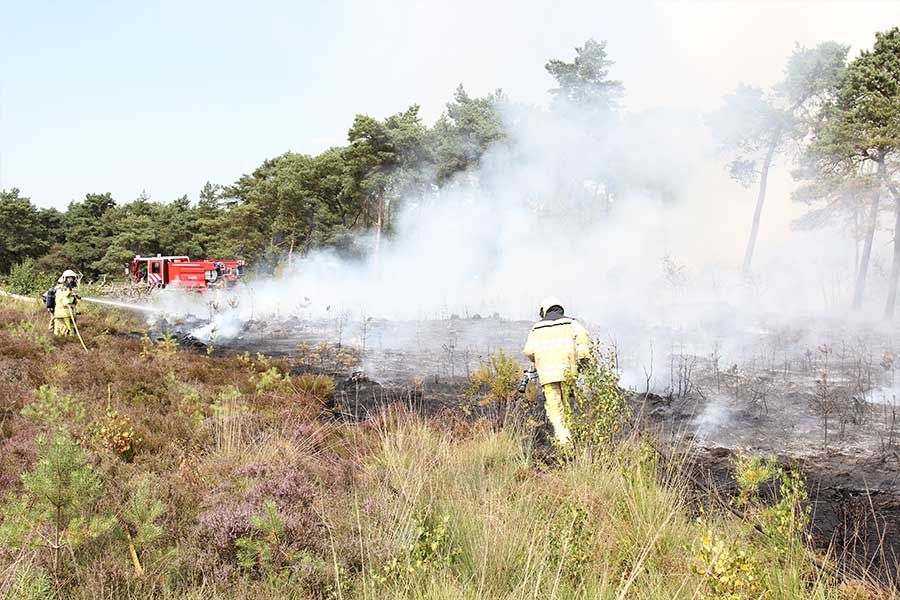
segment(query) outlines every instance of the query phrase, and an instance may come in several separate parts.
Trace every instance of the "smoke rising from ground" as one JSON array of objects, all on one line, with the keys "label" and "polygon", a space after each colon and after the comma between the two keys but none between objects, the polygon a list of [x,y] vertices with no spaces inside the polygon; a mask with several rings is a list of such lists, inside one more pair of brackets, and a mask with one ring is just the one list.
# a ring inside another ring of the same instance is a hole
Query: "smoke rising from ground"
[{"label": "smoke rising from ground", "polygon": [[[833,231],[795,232],[781,240],[761,239],[753,277],[747,282],[737,273],[752,210],[747,191],[728,179],[700,114],[661,111],[625,115],[590,129],[593,121],[576,111],[562,113],[510,105],[503,110],[512,140],[487,152],[479,169],[428,195],[401,199],[393,235],[382,240],[379,252],[361,260],[342,260],[328,250],[311,253],[281,278],[251,282],[241,293],[232,317],[241,320],[279,316],[323,317],[344,312],[393,319],[416,319],[498,313],[512,319],[533,319],[539,299],[550,294],[564,298],[571,313],[610,329],[623,319],[662,324],[710,316],[710,312],[727,311],[731,316],[772,314],[798,316],[833,314],[846,305],[853,247],[847,236]],[[607,204],[601,177],[612,172],[620,183]],[[790,201],[784,196],[771,198],[772,206]]]},{"label": "smoke rising from ground", "polygon": [[[861,313],[849,313],[856,245],[848,232],[833,228],[797,232],[788,225],[804,208],[791,205],[790,156],[778,156],[751,275],[741,276],[740,265],[749,230],[755,193],[730,180],[704,118],[709,109],[656,109],[605,116],[572,107],[541,108],[509,103],[500,110],[510,138],[487,151],[478,168],[429,193],[393,199],[393,232],[381,240],[379,250],[362,259],[344,259],[324,249],[294,261],[293,269],[276,278],[251,281],[226,298],[215,300],[164,296],[157,301],[169,313],[209,319],[194,335],[213,342],[238,336],[247,322],[298,319],[361,323],[370,318],[407,321],[495,315],[514,320],[535,320],[539,301],[548,294],[562,298],[568,313],[583,319],[599,339],[618,347],[625,385],[660,389],[673,385],[660,368],[675,354],[709,355],[714,352],[735,363],[757,352],[761,334],[787,327],[804,330],[804,341],[815,347],[817,335],[834,325],[876,320],[880,311],[890,247],[878,238],[867,291],[869,303]],[[382,347],[398,347],[409,338],[382,331]],[[447,342],[435,338],[430,345],[440,348]]]}]

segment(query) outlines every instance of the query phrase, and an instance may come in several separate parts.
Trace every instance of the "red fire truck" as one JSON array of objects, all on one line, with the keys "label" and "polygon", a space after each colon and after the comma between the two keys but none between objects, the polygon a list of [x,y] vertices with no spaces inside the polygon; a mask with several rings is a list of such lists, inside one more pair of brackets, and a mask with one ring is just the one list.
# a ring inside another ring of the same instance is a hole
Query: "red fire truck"
[{"label": "red fire truck", "polygon": [[233,285],[243,276],[244,260],[192,260],[186,256],[166,256],[158,255],[154,257],[135,256],[130,265],[129,275],[133,283],[144,283],[154,287],[168,287],[193,291],[202,291],[212,287],[228,287]]}]

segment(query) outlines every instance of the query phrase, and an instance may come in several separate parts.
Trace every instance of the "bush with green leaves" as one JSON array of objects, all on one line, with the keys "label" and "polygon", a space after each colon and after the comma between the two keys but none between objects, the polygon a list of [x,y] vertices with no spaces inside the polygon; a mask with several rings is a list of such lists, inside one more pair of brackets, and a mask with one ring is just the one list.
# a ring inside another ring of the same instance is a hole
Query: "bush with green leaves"
[{"label": "bush with green leaves", "polygon": [[552,564],[559,565],[560,573],[576,581],[581,579],[589,568],[593,557],[594,528],[590,521],[588,512],[575,498],[565,497],[550,525],[549,547]]},{"label": "bush with green leaves", "polygon": [[564,385],[572,391],[572,402],[566,405],[566,418],[576,446],[586,448],[604,448],[614,436],[622,431],[630,417],[630,410],[623,392],[619,387],[619,377],[617,359],[613,351],[605,349],[593,342],[589,356],[581,361],[578,370],[567,372]]},{"label": "bush with green leaves", "polygon": [[[747,518],[756,523],[772,541],[777,554],[782,555],[797,547],[801,547],[808,539],[808,530],[810,523],[811,508],[805,482],[798,471],[782,467],[774,457],[764,458],[757,456],[738,456],[732,460],[735,479],[739,487],[738,505],[743,509]],[[774,497],[770,503],[760,494],[760,487],[767,482],[772,482]]]},{"label": "bush with green leaves", "polygon": [[694,560],[692,571],[701,577],[703,584],[699,596],[705,600],[734,600],[757,599],[764,600],[771,597],[764,580],[765,565],[762,559],[751,544],[726,540],[712,527],[699,520],[699,525],[705,528],[705,532],[693,548]]},{"label": "bush with green leaves", "polygon": [[518,393],[518,387],[522,374],[522,366],[501,349],[496,353],[491,353],[486,361],[482,361],[469,378],[469,386],[466,396],[471,404],[466,410],[483,410],[494,423],[501,426],[509,423],[511,418],[515,424],[523,424],[527,430],[540,426],[541,421],[532,414],[539,386],[529,384],[524,395]]},{"label": "bush with green leaves", "polygon": [[12,266],[9,274],[6,278],[6,285],[9,291],[16,294],[33,295],[41,294],[53,286],[56,282],[56,275],[42,271],[34,260],[29,258]]},{"label": "bush with green leaves", "polygon": [[459,557],[461,551],[454,545],[451,533],[450,515],[435,516],[430,510],[419,516],[413,516],[410,542],[399,555],[389,558],[373,575],[373,579],[376,583],[384,585],[409,577],[416,573],[440,572],[449,568]]},{"label": "bush with green leaves", "polygon": [[286,393],[290,391],[291,387],[290,377],[283,373],[275,366],[271,366],[263,372],[251,375],[250,381],[255,384],[257,396],[270,393]]}]

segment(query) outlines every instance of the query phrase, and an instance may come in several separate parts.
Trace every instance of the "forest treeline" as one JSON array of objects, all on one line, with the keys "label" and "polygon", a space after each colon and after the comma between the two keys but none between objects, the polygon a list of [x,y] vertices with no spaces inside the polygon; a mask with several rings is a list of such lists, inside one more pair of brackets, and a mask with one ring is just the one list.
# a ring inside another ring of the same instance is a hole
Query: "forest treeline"
[{"label": "forest treeline", "polygon": [[[382,235],[389,235],[404,200],[434,193],[456,181],[473,179],[486,152],[499,145],[514,143],[512,120],[504,117],[509,100],[501,90],[476,98],[460,86],[434,125],[423,123],[417,104],[384,119],[358,114],[348,131],[347,143],[315,155],[289,152],[267,160],[232,184],[206,183],[195,203],[185,196],[164,204],[143,196],[123,203],[106,193],[93,193],[69,204],[65,211],[36,208],[25,192],[15,188],[0,192],[0,275],[24,263],[34,270],[52,272],[74,267],[89,276],[123,276],[123,265],[136,254],[186,254],[193,257],[240,258],[267,270],[316,248],[329,247],[346,255],[362,255],[378,247]],[[769,170],[776,161],[789,165],[798,184],[793,200],[810,206],[797,227],[838,226],[858,244],[853,302],[858,307],[864,298],[876,230],[900,230],[900,27],[875,34],[874,44],[851,59],[848,46],[829,41],[811,48],[797,47],[787,61],[780,81],[766,89],[741,84],[707,120],[735,180],[756,188],[756,206],[750,226],[742,269],[750,271],[766,197]],[[625,86],[609,77],[610,60],[605,43],[589,40],[576,49],[574,60],[551,59],[544,67],[556,82],[549,112],[573,110],[599,135],[621,117],[617,101]],[[600,159],[593,172],[578,171],[578,181],[561,182],[561,195],[589,180],[599,192],[578,209],[604,214],[615,207],[609,196],[626,193],[633,182]],[[895,236],[885,315],[893,316],[900,265],[900,235]]]}]

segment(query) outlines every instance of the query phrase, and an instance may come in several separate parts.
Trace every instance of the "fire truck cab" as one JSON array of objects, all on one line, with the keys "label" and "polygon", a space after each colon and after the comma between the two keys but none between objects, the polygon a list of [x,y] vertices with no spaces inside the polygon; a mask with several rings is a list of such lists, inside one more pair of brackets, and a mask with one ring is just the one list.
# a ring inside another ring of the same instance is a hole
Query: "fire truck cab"
[{"label": "fire truck cab", "polygon": [[211,287],[232,286],[243,274],[244,261],[236,260],[192,260],[186,256],[166,256],[158,255],[154,257],[135,256],[130,265],[129,272],[130,279],[135,283],[144,283],[152,287],[169,287],[197,291],[202,291]]}]

